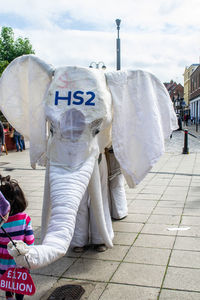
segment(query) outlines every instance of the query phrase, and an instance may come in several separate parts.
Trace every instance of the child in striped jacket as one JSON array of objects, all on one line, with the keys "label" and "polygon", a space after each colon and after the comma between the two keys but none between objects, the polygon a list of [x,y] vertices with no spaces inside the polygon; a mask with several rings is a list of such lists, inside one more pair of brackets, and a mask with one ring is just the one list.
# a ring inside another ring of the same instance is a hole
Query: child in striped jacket
[{"label": "child in striped jacket", "polygon": [[[27,207],[27,202],[25,198],[24,194],[16,180],[10,178],[10,176],[2,177],[0,174],[0,190],[4,196],[9,202],[11,207],[9,216],[7,222],[2,226],[6,231],[12,238],[14,240],[21,240],[28,245],[34,245],[34,236],[31,224],[31,220],[29,216],[24,212]],[[10,256],[7,250],[7,244],[9,243],[9,239],[2,230],[0,227],[0,276],[5,273],[8,268],[11,268],[17,266],[12,256]],[[6,299],[10,299],[10,300],[14,299],[14,293],[7,291],[6,294]],[[25,295],[19,294],[15,294],[15,300],[22,300]]]}]

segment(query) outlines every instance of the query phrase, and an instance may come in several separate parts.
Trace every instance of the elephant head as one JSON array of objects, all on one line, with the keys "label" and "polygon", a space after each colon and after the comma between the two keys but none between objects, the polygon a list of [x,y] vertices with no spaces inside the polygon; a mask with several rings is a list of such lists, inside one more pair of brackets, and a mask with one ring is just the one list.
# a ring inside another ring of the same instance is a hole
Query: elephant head
[{"label": "elephant head", "polygon": [[[10,123],[30,141],[30,159],[31,165],[34,169],[37,164],[46,166],[46,177],[42,220],[43,240],[41,245],[29,247],[28,260],[31,268],[37,268],[50,263],[64,255],[68,248],[73,235],[79,204],[87,188],[88,188],[99,231],[108,247],[113,246],[106,229],[102,205],[101,186],[98,165],[99,154],[112,144],[117,159],[129,186],[133,187],[140,182],[164,151],[164,139],[170,135],[172,130],[177,129],[176,118],[168,93],[163,85],[156,77],[149,73],[141,71],[121,71],[104,73],[96,69],[69,66],[55,69],[38,58],[32,55],[25,55],[14,60],[5,70],[0,81],[0,108]],[[21,265],[26,265],[26,261],[21,261]]]}]

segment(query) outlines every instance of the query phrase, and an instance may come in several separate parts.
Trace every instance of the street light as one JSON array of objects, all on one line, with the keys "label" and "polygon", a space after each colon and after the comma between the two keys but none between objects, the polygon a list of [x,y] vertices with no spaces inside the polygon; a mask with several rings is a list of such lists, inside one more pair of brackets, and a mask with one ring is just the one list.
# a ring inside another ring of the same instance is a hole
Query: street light
[{"label": "street light", "polygon": [[117,68],[117,70],[120,70],[121,69],[120,54],[120,42],[119,33],[121,20],[120,19],[116,19],[115,21],[117,26],[117,35],[116,44],[117,60],[116,64]]},{"label": "street light", "polygon": [[104,62],[101,61],[97,63],[95,62],[91,62],[89,67],[92,68],[94,68],[99,69],[100,67],[101,64],[102,66],[101,67],[104,71],[106,68],[106,67],[104,63]]}]

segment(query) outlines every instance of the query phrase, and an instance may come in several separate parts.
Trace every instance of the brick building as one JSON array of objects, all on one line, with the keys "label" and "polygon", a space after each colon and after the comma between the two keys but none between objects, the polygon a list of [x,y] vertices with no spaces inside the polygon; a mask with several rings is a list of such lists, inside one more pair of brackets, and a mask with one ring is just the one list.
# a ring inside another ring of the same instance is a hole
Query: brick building
[{"label": "brick building", "polygon": [[188,67],[186,65],[184,72],[183,77],[184,75],[184,101],[185,101],[187,106],[189,107],[190,105],[190,90],[191,88],[190,83],[190,79],[191,75],[199,65],[200,64],[193,64]]},{"label": "brick building", "polygon": [[190,111],[191,117],[192,117],[199,122],[200,118],[200,64],[193,72],[190,77],[190,94],[189,98],[190,106]]},{"label": "brick building", "polygon": [[164,83],[164,84],[168,91],[171,99],[173,103],[174,109],[177,114],[180,114],[181,117],[183,117],[184,109],[185,109],[184,104],[185,106],[184,97],[184,88],[179,82],[178,84],[172,80],[169,82]]}]

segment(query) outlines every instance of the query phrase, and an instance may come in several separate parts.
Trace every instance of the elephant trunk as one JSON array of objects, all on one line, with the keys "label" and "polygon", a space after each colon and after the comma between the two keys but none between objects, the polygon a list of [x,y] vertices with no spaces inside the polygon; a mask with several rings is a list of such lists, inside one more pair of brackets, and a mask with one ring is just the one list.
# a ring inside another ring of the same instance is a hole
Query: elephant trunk
[{"label": "elephant trunk", "polygon": [[[79,169],[74,171],[65,169],[64,166],[50,165],[50,194],[52,207],[51,208],[51,216],[45,237],[42,244],[38,246],[30,246],[29,252],[26,256],[29,262],[31,269],[39,268],[51,263],[64,255],[68,249],[73,236],[78,208],[81,200],[89,183],[89,181],[95,165],[96,155],[94,154],[88,158],[88,159]],[[19,264],[27,267],[27,264],[25,260]]]}]

